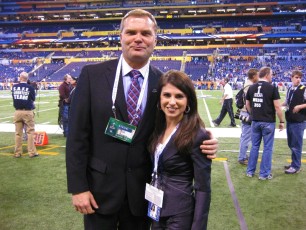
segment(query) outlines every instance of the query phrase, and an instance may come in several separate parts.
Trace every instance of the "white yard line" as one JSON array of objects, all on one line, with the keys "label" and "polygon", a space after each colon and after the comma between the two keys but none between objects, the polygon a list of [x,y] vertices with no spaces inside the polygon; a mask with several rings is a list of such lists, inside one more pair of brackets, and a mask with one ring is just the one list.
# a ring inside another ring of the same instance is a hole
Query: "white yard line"
[{"label": "white yard line", "polygon": [[[208,107],[206,102],[205,98],[203,98],[203,102],[206,110],[207,115],[209,119],[210,125],[211,127],[215,127],[213,123],[212,122],[212,118]],[[201,96],[203,96],[203,92],[201,89]]]},{"label": "white yard line", "polygon": [[[56,109],[59,109],[57,108],[50,108],[52,109],[47,109],[43,110],[35,111],[35,113],[39,113],[48,111]],[[15,116],[10,116],[8,117],[0,118],[0,120],[4,120],[7,119],[12,118]]]}]

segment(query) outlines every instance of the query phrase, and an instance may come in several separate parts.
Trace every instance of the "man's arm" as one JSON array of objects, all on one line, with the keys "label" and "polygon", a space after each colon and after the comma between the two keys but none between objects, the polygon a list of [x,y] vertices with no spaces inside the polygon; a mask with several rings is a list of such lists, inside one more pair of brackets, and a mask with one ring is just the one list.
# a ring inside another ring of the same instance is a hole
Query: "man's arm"
[{"label": "man's arm", "polygon": [[[297,105],[292,109],[294,110],[291,112],[296,113],[300,112],[300,110],[306,109],[306,103],[305,103]],[[304,103],[306,101],[306,90],[304,93]],[[285,103],[287,100],[284,102]]]},{"label": "man's arm", "polygon": [[281,104],[279,99],[273,101],[276,113],[279,119],[279,127],[280,131],[284,129],[284,121],[283,114],[281,108]]},{"label": "man's arm", "polygon": [[248,113],[251,114],[251,104],[249,100],[246,100],[246,108]]},{"label": "man's arm", "polygon": [[301,110],[306,108],[306,104],[299,104],[301,105],[296,105],[293,109],[293,113],[297,113]]},{"label": "man's arm", "polygon": [[63,100],[65,97],[64,87],[63,84],[61,84],[58,89],[59,93],[60,100],[61,98]]},{"label": "man's arm", "polygon": [[222,105],[224,102],[225,98],[229,95],[228,90],[226,86],[226,84],[223,89],[223,94],[222,98],[221,98],[219,103]]},{"label": "man's arm", "polygon": [[280,105],[283,106],[287,106],[287,99],[285,99],[285,101]]},{"label": "man's arm", "polygon": [[30,99],[34,102],[36,98],[35,90],[36,89],[32,88],[30,90]]},{"label": "man's arm", "polygon": [[225,99],[228,95],[229,94],[224,94],[220,101],[220,104],[223,104]]},{"label": "man's arm", "polygon": [[68,192],[72,194],[72,202],[75,210],[83,214],[89,214],[94,212],[94,208],[98,208],[97,204],[92,194],[89,190],[90,189],[88,184],[87,177],[88,158],[90,150],[91,141],[89,133],[91,132],[92,128],[90,120],[90,93],[89,86],[90,82],[87,68],[83,68],[80,75],[78,88],[76,88],[74,96],[76,100],[72,100],[71,109],[71,115],[69,118],[69,132],[66,144],[66,168],[67,176]]}]

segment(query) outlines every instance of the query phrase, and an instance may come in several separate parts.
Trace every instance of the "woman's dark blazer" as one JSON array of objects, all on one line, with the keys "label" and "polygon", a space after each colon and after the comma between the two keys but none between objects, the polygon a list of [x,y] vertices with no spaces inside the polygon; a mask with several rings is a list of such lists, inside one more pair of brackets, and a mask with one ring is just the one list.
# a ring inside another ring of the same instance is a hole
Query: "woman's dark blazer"
[{"label": "woman's dark blazer", "polygon": [[[141,119],[131,144],[116,139],[105,134],[105,130],[110,117],[114,117],[112,110],[112,92],[118,60],[112,60],[103,63],[88,65],[83,68],[80,75],[71,106],[69,121],[69,132],[67,140],[66,157],[68,192],[74,194],[87,191],[91,191],[99,207],[97,212],[103,214],[111,214],[117,212],[127,197],[132,213],[137,216],[141,216],[146,215],[147,209],[147,203],[144,198],[145,190],[145,185],[150,179],[150,175],[152,167],[150,156],[146,149],[147,141],[153,130],[157,102],[158,98],[157,91],[157,86],[158,80],[162,73],[151,65],[149,71],[147,102]],[[128,122],[128,117],[122,79],[120,76],[118,92],[115,104],[117,119]]]},{"label": "woman's dark blazer", "polygon": [[204,129],[200,129],[197,134],[190,154],[183,155],[178,153],[173,141],[175,134],[172,137],[164,149],[159,159],[158,168],[158,182],[159,186],[164,192],[163,206],[161,210],[161,215],[162,217],[175,215],[180,213],[187,212],[194,208],[192,230],[206,230],[211,197],[211,189],[210,185],[211,177],[211,161],[205,155],[201,153],[200,146],[203,140],[210,139]]}]

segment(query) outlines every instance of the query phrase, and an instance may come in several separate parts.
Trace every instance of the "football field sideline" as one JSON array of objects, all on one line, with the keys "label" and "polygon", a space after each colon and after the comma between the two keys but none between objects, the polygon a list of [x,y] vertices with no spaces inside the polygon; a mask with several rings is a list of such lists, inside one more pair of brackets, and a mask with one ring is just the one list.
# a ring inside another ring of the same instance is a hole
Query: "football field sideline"
[{"label": "football field sideline", "polygon": [[[207,130],[211,131],[215,138],[222,137],[227,137],[240,138],[241,133],[241,129],[240,127],[234,128],[209,128],[208,126]],[[57,125],[36,124],[35,127],[35,131],[40,132],[45,132],[48,134],[63,134],[63,130]],[[14,124],[4,123],[0,123],[0,132],[15,132],[15,126]],[[279,129],[275,129],[275,138],[282,138],[286,139],[287,138],[286,129],[282,130],[284,131],[279,131]],[[306,139],[306,132],[304,135],[304,139]]]},{"label": "football field sideline", "polygon": [[[241,129],[240,127],[234,128],[209,128],[208,126],[207,130],[210,130],[213,134],[215,138],[221,137],[225,137],[240,138],[241,133]],[[62,134],[63,132],[61,128],[57,125],[36,124],[35,127],[35,131],[43,132],[43,131],[47,133],[48,134]],[[14,124],[4,123],[0,123],[0,132],[15,132],[15,128]],[[286,131],[287,130],[279,131],[279,129],[275,129],[275,138],[282,138],[286,139],[287,138]],[[304,135],[304,139],[306,139],[306,132]]]}]

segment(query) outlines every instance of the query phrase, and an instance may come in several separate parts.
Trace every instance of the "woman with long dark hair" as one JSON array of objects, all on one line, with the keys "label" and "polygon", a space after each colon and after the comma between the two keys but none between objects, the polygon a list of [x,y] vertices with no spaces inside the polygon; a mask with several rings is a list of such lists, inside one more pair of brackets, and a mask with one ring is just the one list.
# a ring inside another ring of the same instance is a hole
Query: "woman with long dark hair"
[{"label": "woman with long dark hair", "polygon": [[[192,82],[186,74],[182,72],[174,70],[170,70],[160,78],[158,92],[160,96],[159,107],[155,124],[155,129],[151,137],[149,147],[154,163],[151,186],[157,188],[161,195],[163,201],[160,203],[149,202],[149,207],[148,214],[153,220],[152,229],[155,230],[159,229],[202,230],[206,229],[210,204],[210,190],[211,160],[201,153],[199,146],[204,139],[210,139],[203,122],[198,114],[196,93]],[[150,211],[153,205],[155,209],[154,216],[150,216]]]}]

